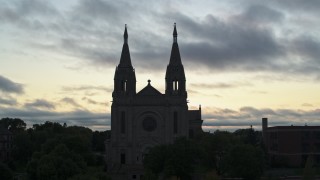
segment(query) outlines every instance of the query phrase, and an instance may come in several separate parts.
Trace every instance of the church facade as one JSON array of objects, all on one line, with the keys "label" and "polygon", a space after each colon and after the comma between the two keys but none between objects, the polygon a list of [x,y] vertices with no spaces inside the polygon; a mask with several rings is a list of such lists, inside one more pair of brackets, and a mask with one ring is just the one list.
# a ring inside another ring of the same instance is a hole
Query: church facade
[{"label": "church facade", "polygon": [[176,138],[181,137],[192,138],[202,132],[201,106],[196,110],[189,110],[187,103],[186,81],[184,69],[181,59],[177,39],[178,33],[174,24],[173,41],[170,59],[166,70],[165,81],[165,94],[161,93],[151,85],[150,79],[147,85],[137,93],[135,70],[132,65],[128,43],[128,36],[127,27],[125,27],[124,36],[124,43],[119,64],[116,68],[114,78],[114,84],[113,99],[111,109],[111,138],[106,141],[106,159],[108,172],[112,175],[113,179],[140,179],[143,175],[143,158],[148,153],[149,149],[157,145],[173,143]]}]

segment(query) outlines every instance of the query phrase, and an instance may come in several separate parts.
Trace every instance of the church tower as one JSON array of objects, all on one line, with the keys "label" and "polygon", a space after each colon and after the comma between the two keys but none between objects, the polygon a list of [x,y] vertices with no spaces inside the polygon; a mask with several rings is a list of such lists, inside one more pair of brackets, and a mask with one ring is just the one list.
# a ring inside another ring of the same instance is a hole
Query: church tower
[{"label": "church tower", "polygon": [[168,96],[179,96],[183,98],[187,98],[186,85],[186,80],[184,70],[184,68],[182,64],[177,39],[178,34],[177,33],[176,27],[176,23],[174,24],[173,37],[173,41],[170,59],[169,63],[167,67],[165,79],[166,81],[166,89],[165,94]]},{"label": "church tower", "polygon": [[182,64],[177,39],[177,33],[176,24],[174,24],[172,49],[168,66],[166,70],[165,81],[166,82],[165,93],[162,93],[151,85],[151,80],[148,80],[145,87],[138,92],[136,90],[136,80],[135,71],[132,65],[131,60],[128,43],[128,36],[127,27],[125,26],[123,46],[119,64],[115,69],[113,99],[111,109],[111,138],[106,140],[106,159],[108,172],[114,180],[123,180],[130,179],[141,180],[144,173],[143,164],[143,160],[151,148],[158,145],[174,143],[175,139],[182,137],[191,138],[202,132],[201,127],[202,123],[200,110],[188,110],[185,72]]},{"label": "church tower", "polygon": [[116,67],[114,79],[114,85],[113,98],[115,99],[123,97],[132,96],[136,94],[136,81],[135,72],[133,67],[131,61],[130,53],[128,43],[128,34],[126,25],[125,24],[124,38],[124,42],[123,46],[119,65]]}]

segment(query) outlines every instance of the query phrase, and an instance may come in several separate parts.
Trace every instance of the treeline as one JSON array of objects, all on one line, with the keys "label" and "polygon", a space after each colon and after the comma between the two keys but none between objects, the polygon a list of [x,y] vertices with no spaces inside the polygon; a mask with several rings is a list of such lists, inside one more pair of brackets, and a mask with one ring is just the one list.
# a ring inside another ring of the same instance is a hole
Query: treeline
[{"label": "treeline", "polygon": [[151,149],[149,154],[144,159],[144,164],[146,171],[145,179],[157,179],[158,177],[169,178],[176,177],[185,180],[192,179],[192,177],[202,177],[205,179],[219,179],[222,177],[234,177],[248,179],[259,179],[263,173],[266,165],[265,157],[266,157],[263,149],[261,132],[260,132],[248,127],[248,129],[241,129],[234,132],[220,131],[218,130],[213,133],[205,133],[202,135],[193,139],[180,138],[176,140],[174,144],[157,146]]},{"label": "treeline", "polygon": [[35,124],[30,128],[26,128],[26,123],[20,119],[4,118],[0,120],[0,126],[7,128],[13,135],[11,154],[11,158],[7,162],[0,164],[0,179],[11,179],[15,176],[20,176],[20,179],[26,179],[43,180],[41,179],[54,180],[75,179],[80,180],[91,179],[96,180],[109,179],[104,170],[105,165],[104,158],[104,153],[105,149],[104,142],[107,137],[110,136],[110,132],[106,131],[102,132],[94,131],[88,128],[76,126],[67,126],[67,124],[62,125],[58,123],[48,121],[43,124]]},{"label": "treeline", "polygon": [[[110,179],[105,171],[105,163],[104,159],[105,149],[104,141],[110,137],[110,131],[98,132],[85,127],[71,126],[48,121],[43,124],[36,124],[29,128],[26,127],[26,123],[20,119],[4,118],[0,120],[0,125],[8,129],[13,135],[11,159],[4,163],[0,163],[0,179],[11,179],[15,176],[21,179],[29,179],[40,180],[45,179],[52,180],[59,179],[63,180],[67,179],[74,180],[90,179],[95,180]],[[148,179],[153,180],[159,177],[165,178],[176,177],[185,180],[201,176],[207,179],[218,179],[222,177],[240,177],[246,179],[259,179],[265,170],[267,159],[263,146],[261,132],[249,128],[247,129],[241,129],[234,132],[220,131],[218,130],[213,133],[204,133],[200,136],[191,139],[179,138],[172,144],[157,146],[151,149],[144,159],[145,174],[144,179]]]}]

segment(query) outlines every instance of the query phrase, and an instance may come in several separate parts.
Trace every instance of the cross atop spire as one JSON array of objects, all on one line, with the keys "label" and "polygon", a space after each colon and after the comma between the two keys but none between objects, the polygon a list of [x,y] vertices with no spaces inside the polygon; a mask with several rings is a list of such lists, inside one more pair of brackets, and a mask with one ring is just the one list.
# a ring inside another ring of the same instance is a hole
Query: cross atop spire
[{"label": "cross atop spire", "polygon": [[123,37],[124,35],[124,43],[128,43],[128,37],[127,28],[127,24],[125,24],[125,29]]},{"label": "cross atop spire", "polygon": [[176,23],[174,23],[174,27],[173,36],[173,42],[176,43],[177,43],[177,36],[178,36],[176,28]]},{"label": "cross atop spire", "polygon": [[119,67],[128,67],[132,68],[132,66],[131,61],[129,48],[128,43],[128,37],[127,26],[125,23],[125,28],[123,38],[124,36],[124,42],[123,46],[120,60]]}]

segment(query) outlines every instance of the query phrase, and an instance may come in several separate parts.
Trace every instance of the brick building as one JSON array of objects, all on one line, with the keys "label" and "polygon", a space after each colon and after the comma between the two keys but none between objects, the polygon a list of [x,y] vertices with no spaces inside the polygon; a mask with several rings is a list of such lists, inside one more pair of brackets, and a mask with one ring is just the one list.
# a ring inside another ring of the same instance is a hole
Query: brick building
[{"label": "brick building", "polygon": [[262,122],[262,130],[263,140],[268,153],[270,162],[274,165],[278,165],[290,167],[302,167],[305,165],[306,159],[310,156],[314,158],[314,163],[318,165],[320,164],[320,126],[280,126],[268,127],[268,119],[263,117]]}]

